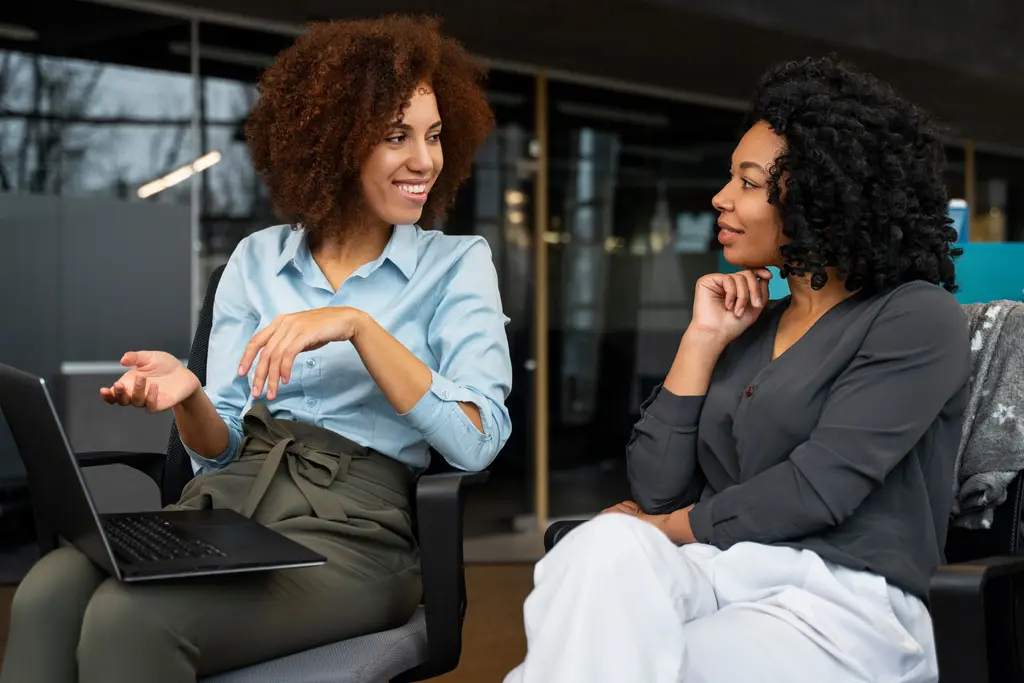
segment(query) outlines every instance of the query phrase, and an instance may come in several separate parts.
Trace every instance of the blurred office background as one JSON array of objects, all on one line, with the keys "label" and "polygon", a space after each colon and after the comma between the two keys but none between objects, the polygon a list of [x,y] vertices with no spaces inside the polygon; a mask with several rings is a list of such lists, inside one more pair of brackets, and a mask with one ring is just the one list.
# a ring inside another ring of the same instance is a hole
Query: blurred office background
[{"label": "blurred office background", "polygon": [[[665,372],[689,317],[695,279],[720,267],[710,198],[725,181],[748,97],[761,70],[779,60],[835,51],[890,81],[949,125],[947,181],[951,195],[969,204],[967,295],[1021,299],[1024,279],[1011,265],[1023,258],[1024,202],[1024,54],[1024,6],[1009,0],[859,3],[731,0],[616,0],[540,2],[260,0],[41,0],[0,7],[0,360],[40,374],[52,381],[72,445],[79,449],[165,450],[170,417],[104,406],[96,391],[121,374],[116,361],[127,348],[159,348],[186,357],[208,272],[225,262],[240,239],[277,221],[250,164],[242,133],[260,72],[310,19],[372,16],[391,11],[433,13],[492,68],[487,90],[499,122],[443,229],[486,237],[494,253],[507,315],[516,382],[509,403],[514,426],[513,437],[492,467],[492,481],[474,495],[467,533],[497,557],[553,518],[588,516],[628,495],[622,452],[643,397]],[[24,470],[0,423],[0,536],[11,546],[31,539],[24,513]],[[92,483],[117,493],[124,507],[136,505],[135,492],[153,484],[110,471]]]}]

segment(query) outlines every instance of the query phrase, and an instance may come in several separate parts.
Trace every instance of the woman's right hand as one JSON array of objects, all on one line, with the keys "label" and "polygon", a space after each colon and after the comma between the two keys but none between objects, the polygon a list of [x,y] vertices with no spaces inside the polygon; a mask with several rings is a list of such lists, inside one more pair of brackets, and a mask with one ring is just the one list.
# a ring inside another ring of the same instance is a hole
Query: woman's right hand
[{"label": "woman's right hand", "polygon": [[201,389],[201,384],[196,376],[172,355],[161,351],[138,351],[125,353],[120,362],[121,366],[132,368],[110,387],[100,388],[100,394],[104,401],[113,405],[144,407],[149,414],[173,408]]},{"label": "woman's right hand", "polygon": [[768,269],[756,269],[727,274],[717,273],[705,275],[697,281],[691,322],[687,331],[708,334],[718,339],[723,345],[728,344],[754,323],[768,302],[768,282],[773,275]]}]

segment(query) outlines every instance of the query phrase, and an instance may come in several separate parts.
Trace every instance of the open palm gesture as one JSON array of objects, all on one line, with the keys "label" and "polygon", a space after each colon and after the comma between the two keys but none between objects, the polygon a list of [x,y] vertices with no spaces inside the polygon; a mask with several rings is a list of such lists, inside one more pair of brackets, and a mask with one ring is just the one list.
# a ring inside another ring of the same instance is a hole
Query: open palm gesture
[{"label": "open palm gesture", "polygon": [[100,395],[108,404],[146,408],[146,412],[153,413],[169,409],[182,402],[202,387],[198,378],[172,355],[161,351],[133,351],[125,354],[120,361],[121,365],[131,368],[110,387],[100,388]]}]

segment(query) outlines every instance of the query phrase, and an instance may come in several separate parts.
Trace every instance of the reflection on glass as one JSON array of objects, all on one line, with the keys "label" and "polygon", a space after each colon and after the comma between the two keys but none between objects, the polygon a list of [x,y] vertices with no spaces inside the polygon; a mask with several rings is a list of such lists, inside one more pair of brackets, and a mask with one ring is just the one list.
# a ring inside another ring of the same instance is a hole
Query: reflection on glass
[{"label": "reflection on glass", "polygon": [[565,83],[551,83],[552,228],[559,236],[551,241],[551,415],[551,514],[555,517],[590,514],[629,496],[623,454],[630,430],[639,413],[639,403],[667,371],[680,336],[689,321],[695,279],[719,267],[711,198],[725,180],[741,117],[737,113],[601,90]]},{"label": "reflection on glass", "polygon": [[532,326],[533,308],[532,301],[534,276],[532,255],[534,212],[533,200],[536,164],[531,150],[533,122],[533,79],[501,72],[491,72],[488,95],[496,115],[497,127],[478,155],[470,177],[462,189],[443,227],[450,234],[479,234],[488,241],[497,273],[504,311],[509,320],[506,330],[513,366],[513,390],[506,403],[513,425],[512,436],[490,469],[492,474],[486,493],[471,494],[467,531],[471,535],[512,530],[513,521],[532,508],[531,443]]},{"label": "reflection on glass", "polygon": [[559,241],[562,245],[561,321],[565,331],[562,342],[560,380],[561,396],[559,401],[561,420],[567,424],[585,424],[593,418],[597,403],[600,348],[606,301],[608,260],[605,245],[612,232],[615,179],[619,153],[618,136],[583,127],[574,133],[573,158],[566,169],[568,181],[562,204],[564,227]]},{"label": "reflection on glass", "polygon": [[204,126],[205,146],[220,151],[222,155],[222,162],[212,169],[206,178],[205,209],[208,216],[243,217],[265,212],[265,193],[252,167],[244,137],[244,120],[255,103],[257,95],[254,84],[236,82],[219,78],[204,78]]},{"label": "reflection on glass", "polygon": [[[0,122],[0,189],[7,191],[79,196],[107,195],[127,200],[137,199],[137,188],[195,159],[190,133],[192,108],[191,81],[188,75],[67,58],[0,50],[0,111],[5,112]],[[181,189],[155,198],[159,201],[189,201]]]},{"label": "reflection on glass", "polygon": [[[217,267],[227,262],[232,251],[245,236],[279,222],[275,215],[265,188],[255,173],[245,140],[244,122],[257,98],[255,84],[259,72],[253,68],[250,80],[243,81],[206,75],[207,69],[216,72],[216,64],[204,60],[201,64],[201,77],[203,86],[202,131],[204,145],[221,153],[223,159],[202,178],[201,205],[200,215],[202,252],[202,275],[204,279]],[[211,56],[209,49],[201,54]]]},{"label": "reflection on glass", "polygon": [[[193,136],[194,99],[188,54],[174,55],[167,46],[174,40],[188,45],[189,22],[86,3],[72,3],[65,24],[39,21],[31,38],[7,40],[0,52],[0,226],[0,253],[19,255],[6,274],[19,286],[46,278],[47,287],[5,287],[8,292],[18,291],[16,304],[2,307],[15,317],[8,322],[34,343],[19,349],[0,348],[7,360],[51,378],[59,375],[62,362],[115,361],[129,348],[157,348],[187,356],[191,332],[191,180],[199,170],[194,164],[202,155]],[[68,30],[79,24],[108,30]]]},{"label": "reflection on glass", "polygon": [[1024,159],[1000,156],[984,153],[976,153],[976,172],[977,182],[975,190],[976,204],[970,229],[969,240],[993,242],[1012,241],[1024,241]]}]

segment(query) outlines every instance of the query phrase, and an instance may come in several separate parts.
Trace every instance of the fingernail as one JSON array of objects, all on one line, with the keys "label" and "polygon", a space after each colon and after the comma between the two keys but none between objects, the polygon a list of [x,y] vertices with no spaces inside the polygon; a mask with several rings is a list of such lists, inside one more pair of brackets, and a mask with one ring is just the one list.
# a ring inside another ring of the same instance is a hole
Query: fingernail
[{"label": "fingernail", "polygon": [[245,369],[243,365],[240,365],[238,368],[238,373],[240,376],[245,374]]},{"label": "fingernail", "polygon": [[755,297],[754,300],[754,305],[759,308],[761,307],[762,303],[761,298],[759,297]]},{"label": "fingernail", "polygon": [[737,309],[736,314],[737,317],[742,317],[743,314],[745,309],[741,307]]}]

